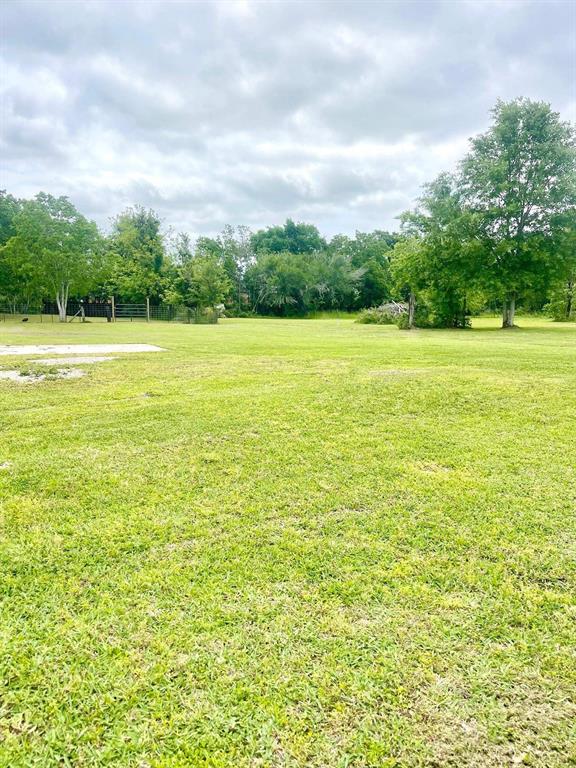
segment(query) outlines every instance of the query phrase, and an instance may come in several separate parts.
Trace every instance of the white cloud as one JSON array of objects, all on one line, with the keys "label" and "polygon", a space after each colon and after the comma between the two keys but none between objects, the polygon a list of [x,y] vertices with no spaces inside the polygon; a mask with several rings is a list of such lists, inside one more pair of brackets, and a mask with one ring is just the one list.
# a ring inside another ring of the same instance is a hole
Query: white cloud
[{"label": "white cloud", "polygon": [[68,3],[45,1],[2,4],[1,104],[0,125],[2,160],[0,186],[25,197],[41,189],[69,196],[86,213],[103,225],[125,205],[139,203],[157,208],[167,225],[197,233],[214,233],[226,223],[246,223],[256,228],[279,222],[288,216],[313,221],[327,234],[396,226],[395,217],[416,198],[421,184],[454,165],[466,150],[467,137],[486,128],[494,101],[522,95],[549,101],[567,119],[575,119],[574,7],[562,2],[473,2],[381,3],[361,2],[255,3],[251,2],[165,3],[155,1]]}]

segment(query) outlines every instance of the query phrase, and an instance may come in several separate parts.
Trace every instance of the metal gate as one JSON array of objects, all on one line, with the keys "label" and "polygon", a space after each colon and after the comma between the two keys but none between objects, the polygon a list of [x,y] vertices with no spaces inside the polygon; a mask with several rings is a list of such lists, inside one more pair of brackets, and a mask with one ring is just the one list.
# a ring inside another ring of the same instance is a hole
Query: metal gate
[{"label": "metal gate", "polygon": [[142,320],[146,321],[148,319],[147,304],[115,304],[114,310],[115,320]]}]

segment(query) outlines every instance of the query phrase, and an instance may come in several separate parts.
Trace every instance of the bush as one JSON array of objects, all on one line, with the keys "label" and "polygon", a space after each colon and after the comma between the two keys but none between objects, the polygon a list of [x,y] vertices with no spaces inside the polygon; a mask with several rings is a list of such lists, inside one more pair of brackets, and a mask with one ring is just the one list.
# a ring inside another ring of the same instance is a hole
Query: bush
[{"label": "bush", "polygon": [[407,330],[409,327],[409,321],[408,314],[406,313],[404,314],[399,316],[395,321],[397,326],[400,330]]},{"label": "bush", "polygon": [[[428,291],[423,294],[416,303],[414,322],[415,327],[426,328],[470,328],[470,319],[460,299],[440,294],[436,292]],[[356,322],[370,324],[395,324],[401,329],[408,329],[408,307],[406,303],[391,302],[377,307],[362,310],[359,314]]]},{"label": "bush", "polygon": [[359,312],[356,322],[367,324],[394,324],[398,322],[400,318],[407,316],[407,309],[404,304],[394,303],[390,303],[376,307],[365,309]]},{"label": "bush", "polygon": [[544,311],[556,322],[565,322],[576,321],[576,285],[569,283],[565,286],[560,288],[553,292],[550,298],[550,302],[544,307]]}]

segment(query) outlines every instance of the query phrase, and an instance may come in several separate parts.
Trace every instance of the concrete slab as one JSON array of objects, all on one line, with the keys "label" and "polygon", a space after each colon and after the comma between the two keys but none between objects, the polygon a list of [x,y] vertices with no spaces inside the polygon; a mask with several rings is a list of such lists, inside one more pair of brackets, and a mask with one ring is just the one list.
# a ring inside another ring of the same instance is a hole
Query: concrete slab
[{"label": "concrete slab", "polygon": [[157,352],[166,351],[165,349],[154,345],[146,344],[73,344],[51,345],[4,345],[0,346],[0,356],[17,355],[33,355],[48,354],[61,355],[84,354],[128,353],[147,352]]}]

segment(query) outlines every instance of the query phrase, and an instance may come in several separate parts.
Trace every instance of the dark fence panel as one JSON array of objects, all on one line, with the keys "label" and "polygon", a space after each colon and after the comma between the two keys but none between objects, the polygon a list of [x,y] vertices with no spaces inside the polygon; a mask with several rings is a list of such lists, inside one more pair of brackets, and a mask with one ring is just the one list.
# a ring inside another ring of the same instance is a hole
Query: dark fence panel
[{"label": "dark fence panel", "polygon": [[40,304],[36,305],[27,303],[27,304],[8,302],[4,303],[0,301],[0,313],[4,315],[36,315],[42,313],[42,305]]},{"label": "dark fence panel", "polygon": [[147,320],[147,309],[146,304],[136,304],[120,303],[115,305],[115,316],[116,320],[122,320],[127,319],[131,321],[135,319],[138,320]]},{"label": "dark fence panel", "polygon": [[[217,324],[219,316],[217,310],[181,307],[177,307],[170,305],[149,306],[149,320],[174,321],[195,324]],[[146,304],[115,304],[115,320],[144,321],[148,320],[148,312]]]},{"label": "dark fence panel", "polygon": [[[67,307],[67,316],[72,317],[79,313],[82,306],[84,307],[84,312],[86,317],[100,317],[104,318],[112,316],[112,307],[111,302],[86,301],[82,302],[75,300],[69,300]],[[43,314],[54,315],[58,315],[58,308],[56,302],[50,301],[45,301],[43,305]]]},{"label": "dark fence panel", "polygon": [[[69,323],[76,316],[80,317],[83,306],[85,318],[104,318],[110,321],[114,319],[118,321],[145,321],[149,320],[171,321],[195,324],[214,324],[218,322],[219,315],[218,310],[181,307],[170,305],[155,305],[137,304],[119,303],[113,306],[112,302],[81,301],[71,300],[67,306],[67,319]],[[0,303],[0,320],[7,320],[18,317],[27,318],[37,317],[41,322],[43,314],[52,320],[58,316],[58,308],[56,302],[46,301],[42,304],[30,304]]]}]

